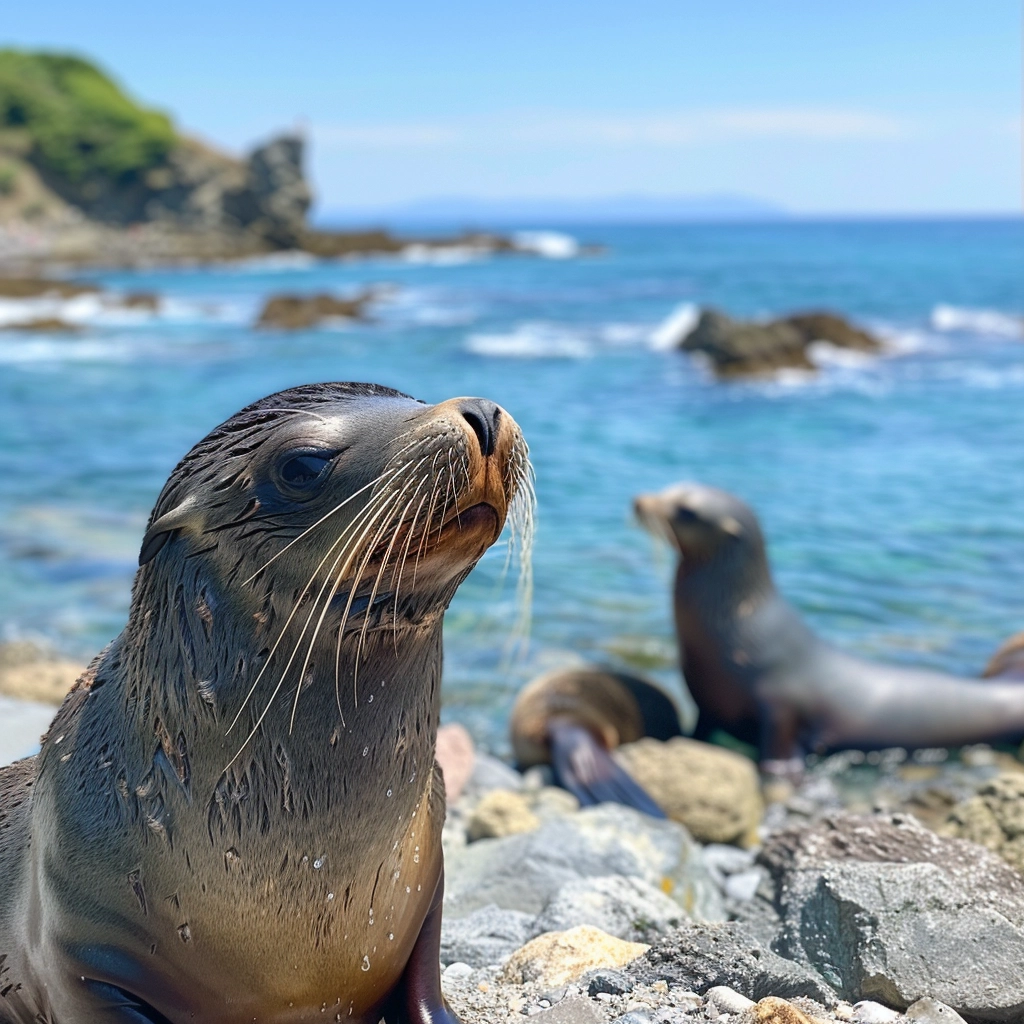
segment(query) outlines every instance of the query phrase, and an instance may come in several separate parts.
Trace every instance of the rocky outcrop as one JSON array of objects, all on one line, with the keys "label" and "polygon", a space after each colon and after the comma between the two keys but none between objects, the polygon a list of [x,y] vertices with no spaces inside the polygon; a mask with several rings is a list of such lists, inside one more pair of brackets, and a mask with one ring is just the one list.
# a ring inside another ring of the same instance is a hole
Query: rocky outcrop
[{"label": "rocky outcrop", "polygon": [[615,755],[634,779],[647,791],[670,818],[683,824],[695,839],[704,843],[732,843],[748,846],[758,843],[757,831],[763,812],[758,774],[753,762],[743,756],[719,747],[682,737],[676,737],[664,742],[649,738],[621,746]]},{"label": "rocky outcrop", "polygon": [[703,310],[695,328],[682,340],[680,347],[686,351],[701,353],[708,358],[716,375],[725,378],[769,375],[781,369],[797,369],[813,371],[815,367],[809,350],[814,342],[827,342],[835,347],[864,352],[879,352],[882,346],[877,339],[834,314],[817,312],[798,314],[764,323],[734,320],[718,310]]},{"label": "rocky outcrop", "polygon": [[45,704],[59,705],[86,668],[83,664],[60,657],[27,641],[14,641],[0,644],[0,694]]},{"label": "rocky outcrop", "polygon": [[257,321],[257,327],[284,330],[297,330],[311,328],[333,319],[350,320],[364,319],[367,307],[379,293],[373,290],[366,290],[351,298],[339,298],[325,293],[309,296],[283,294],[274,295],[267,299]]},{"label": "rocky outcrop", "polygon": [[774,875],[783,928],[774,946],[780,953],[813,969],[847,999],[872,999],[902,1010],[924,997],[941,1000],[971,1021],[1017,1021],[1024,1017],[1024,879],[993,854],[974,843],[936,836],[909,817],[866,817],[846,815],[780,833],[765,846],[760,859]]}]

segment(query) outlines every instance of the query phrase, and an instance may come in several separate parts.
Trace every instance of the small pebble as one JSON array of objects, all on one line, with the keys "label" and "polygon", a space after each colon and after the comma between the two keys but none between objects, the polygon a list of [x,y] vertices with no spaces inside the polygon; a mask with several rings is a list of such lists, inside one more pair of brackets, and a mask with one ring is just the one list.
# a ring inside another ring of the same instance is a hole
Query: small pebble
[{"label": "small pebble", "polygon": [[719,1015],[726,1014],[741,1013],[755,1005],[754,1001],[726,986],[716,986],[709,989],[705,995],[708,1004],[716,1009]]},{"label": "small pebble", "polygon": [[876,1002],[865,1000],[853,1005],[853,1020],[858,1024],[892,1024],[901,1016],[898,1012]]},{"label": "small pebble", "polygon": [[633,983],[624,972],[608,969],[603,969],[592,972],[588,979],[587,993],[592,997],[603,995],[621,995],[632,991]]},{"label": "small pebble", "polygon": [[443,979],[450,982],[456,982],[464,980],[473,973],[473,969],[470,965],[463,962],[456,962],[449,965],[444,971],[442,975]]},{"label": "small pebble", "polygon": [[699,1009],[703,1006],[703,998],[698,993],[691,991],[673,992],[673,1000],[675,1005],[686,1012]]},{"label": "small pebble", "polygon": [[613,1021],[613,1024],[650,1024],[651,1020],[649,1013],[642,1011],[630,1011],[620,1016]]},{"label": "small pebble", "polygon": [[963,1018],[951,1006],[929,997],[925,997],[912,1004],[905,1012],[905,1016],[922,1024],[966,1024]]},{"label": "small pebble", "polygon": [[757,867],[728,876],[724,884],[724,891],[727,896],[738,901],[748,901],[753,899],[764,876],[763,871]]}]

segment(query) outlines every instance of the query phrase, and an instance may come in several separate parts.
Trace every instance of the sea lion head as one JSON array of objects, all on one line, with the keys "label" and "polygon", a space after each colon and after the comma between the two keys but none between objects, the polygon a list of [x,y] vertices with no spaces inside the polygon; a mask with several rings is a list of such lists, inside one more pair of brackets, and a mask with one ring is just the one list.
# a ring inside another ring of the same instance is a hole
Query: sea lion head
[{"label": "sea lion head", "polygon": [[764,541],[756,515],[748,505],[729,492],[694,482],[682,482],[657,493],[639,495],[634,500],[634,510],[640,524],[653,535],[667,541],[686,563],[702,563],[730,554],[764,557]]}]

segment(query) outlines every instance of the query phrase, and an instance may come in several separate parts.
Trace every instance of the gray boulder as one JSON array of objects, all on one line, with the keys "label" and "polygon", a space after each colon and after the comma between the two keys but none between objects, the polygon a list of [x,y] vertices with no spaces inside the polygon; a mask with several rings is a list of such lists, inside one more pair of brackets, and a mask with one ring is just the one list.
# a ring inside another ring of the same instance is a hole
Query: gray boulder
[{"label": "gray boulder", "polygon": [[848,815],[829,818],[816,825],[784,831],[767,844],[760,859],[774,875],[783,926],[775,949],[815,969],[848,1000],[875,1000],[904,1010],[920,998],[938,999],[972,1021],[1017,1021],[1024,1017],[1024,879],[999,858],[975,843],[934,835],[909,816],[874,818]]},{"label": "gray boulder", "polygon": [[662,980],[673,989],[691,990],[703,994],[710,988],[727,986],[750,999],[757,1000],[770,996],[789,998],[804,996],[828,1006],[836,1005],[836,995],[820,976],[805,966],[786,959],[765,948],[740,923],[733,922],[726,924],[688,923],[656,944],[645,955],[624,969],[634,984],[649,985]]},{"label": "gray boulder", "polygon": [[460,919],[445,915],[442,922],[441,961],[446,964],[464,963],[476,968],[502,963],[513,952],[539,933],[534,924],[535,916],[514,910],[502,909],[491,903]]},{"label": "gray boulder", "polygon": [[668,820],[657,820],[620,805],[605,804],[566,817],[549,819],[533,832],[480,841],[447,851],[445,913],[457,918],[489,904],[539,915],[562,886],[579,879],[616,875],[637,878],[667,892],[681,909],[694,917],[714,920],[724,917],[720,892],[703,865],[699,849],[682,826]]}]

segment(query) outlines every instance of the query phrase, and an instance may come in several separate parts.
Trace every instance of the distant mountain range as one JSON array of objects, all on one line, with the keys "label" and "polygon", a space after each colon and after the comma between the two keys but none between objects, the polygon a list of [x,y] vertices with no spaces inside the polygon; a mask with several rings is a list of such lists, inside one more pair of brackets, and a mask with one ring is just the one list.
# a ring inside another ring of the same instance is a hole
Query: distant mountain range
[{"label": "distant mountain range", "polygon": [[314,220],[320,226],[337,226],[359,224],[456,224],[465,226],[505,224],[525,227],[549,224],[612,223],[663,223],[695,221],[783,220],[789,214],[781,205],[744,195],[720,194],[702,196],[621,195],[587,199],[558,198],[544,199],[487,199],[464,197],[439,197],[374,208],[329,207],[315,213]]}]

